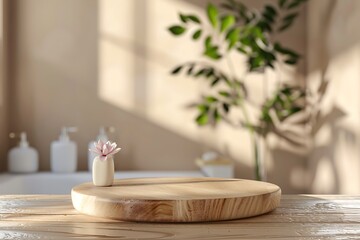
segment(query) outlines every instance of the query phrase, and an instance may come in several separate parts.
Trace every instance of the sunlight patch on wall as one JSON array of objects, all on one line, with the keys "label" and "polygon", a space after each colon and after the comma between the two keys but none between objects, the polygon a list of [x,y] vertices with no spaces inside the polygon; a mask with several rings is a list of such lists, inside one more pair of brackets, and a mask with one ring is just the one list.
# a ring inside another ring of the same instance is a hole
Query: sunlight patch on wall
[{"label": "sunlight patch on wall", "polygon": [[98,47],[99,61],[98,65],[99,73],[98,94],[101,99],[121,108],[128,110],[133,110],[134,104],[134,83],[133,79],[134,73],[134,63],[133,42],[134,40],[133,27],[131,23],[134,17],[134,1],[124,1],[108,0],[106,1],[98,1],[99,7],[99,42]]}]

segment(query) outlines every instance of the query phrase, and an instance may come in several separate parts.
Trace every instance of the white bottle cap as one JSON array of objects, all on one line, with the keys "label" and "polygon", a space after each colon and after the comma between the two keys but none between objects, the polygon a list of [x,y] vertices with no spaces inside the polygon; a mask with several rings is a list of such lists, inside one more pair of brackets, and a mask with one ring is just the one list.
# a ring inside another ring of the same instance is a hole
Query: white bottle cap
[{"label": "white bottle cap", "polygon": [[70,139],[68,133],[72,132],[76,132],[77,131],[77,127],[63,127],[61,131],[61,133],[59,137],[59,140],[62,141],[69,141]]},{"label": "white bottle cap", "polygon": [[101,126],[99,129],[99,133],[97,137],[97,141],[101,140],[101,141],[105,142],[109,140],[108,139],[107,132],[105,127]]},{"label": "white bottle cap", "polygon": [[101,140],[104,142],[108,141],[109,139],[107,133],[111,133],[115,131],[115,128],[113,127],[107,127],[101,126],[99,129],[99,133],[96,140],[98,141]]},{"label": "white bottle cap", "polygon": [[19,146],[22,147],[29,147],[29,142],[27,140],[27,136],[26,132],[21,132],[20,135],[20,139]]}]

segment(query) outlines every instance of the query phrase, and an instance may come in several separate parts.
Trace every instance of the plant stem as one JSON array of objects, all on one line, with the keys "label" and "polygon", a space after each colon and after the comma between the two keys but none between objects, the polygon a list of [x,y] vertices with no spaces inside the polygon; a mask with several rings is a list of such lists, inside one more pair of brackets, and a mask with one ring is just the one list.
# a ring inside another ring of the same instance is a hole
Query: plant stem
[{"label": "plant stem", "polygon": [[252,138],[254,150],[255,162],[255,170],[256,180],[260,181],[263,180],[262,177],[262,175],[260,167],[260,160],[259,151],[258,140],[256,138],[255,134],[253,134],[253,140]]},{"label": "plant stem", "polygon": [[[255,135],[255,130],[253,126],[249,117],[248,112],[244,103],[244,99],[242,96],[242,102],[240,103],[240,107],[244,117],[246,127],[249,131],[250,137],[252,139],[252,143],[254,151],[255,165],[255,174],[256,180],[261,181],[262,179],[262,175],[260,171],[260,159],[259,155],[258,142]],[[231,73],[234,78],[233,80],[235,83],[235,70],[231,60],[228,54],[227,53],[226,58],[229,69]],[[240,81],[242,81],[241,78]]]}]

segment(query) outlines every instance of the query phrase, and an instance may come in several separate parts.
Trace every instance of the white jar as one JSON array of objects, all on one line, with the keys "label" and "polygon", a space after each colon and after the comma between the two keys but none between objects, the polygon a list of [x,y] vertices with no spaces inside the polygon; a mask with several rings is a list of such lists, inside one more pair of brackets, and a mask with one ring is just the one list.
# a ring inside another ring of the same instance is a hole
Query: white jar
[{"label": "white jar", "polygon": [[110,186],[113,184],[114,178],[114,163],[113,158],[112,156],[108,156],[106,160],[100,160],[100,156],[98,156],[94,158],[92,170],[93,184],[96,186]]}]

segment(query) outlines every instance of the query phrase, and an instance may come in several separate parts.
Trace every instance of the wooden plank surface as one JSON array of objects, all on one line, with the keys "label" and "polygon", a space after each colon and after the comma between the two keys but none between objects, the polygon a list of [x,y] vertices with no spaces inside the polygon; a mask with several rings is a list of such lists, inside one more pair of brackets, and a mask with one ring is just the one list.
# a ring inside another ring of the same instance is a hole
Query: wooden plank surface
[{"label": "wooden plank surface", "polygon": [[73,205],[79,212],[89,215],[94,216],[128,221],[155,222],[197,222],[229,220],[255,216],[269,212],[279,206],[280,201],[281,191],[279,187],[273,184],[264,182],[240,179],[204,178],[195,178],[183,177],[181,178],[139,178],[115,180],[113,185],[109,187],[96,187],[92,182],[84,183],[74,187],[71,193]]},{"label": "wooden plank surface", "polygon": [[138,223],[124,222],[86,216],[78,213],[72,206],[70,196],[60,195],[27,195],[21,196],[16,195],[12,196],[0,196],[0,239],[360,239],[360,196],[283,195],[279,208],[268,214],[239,220],[205,223],[172,224]]}]

